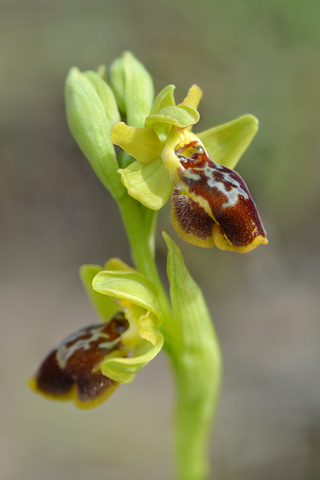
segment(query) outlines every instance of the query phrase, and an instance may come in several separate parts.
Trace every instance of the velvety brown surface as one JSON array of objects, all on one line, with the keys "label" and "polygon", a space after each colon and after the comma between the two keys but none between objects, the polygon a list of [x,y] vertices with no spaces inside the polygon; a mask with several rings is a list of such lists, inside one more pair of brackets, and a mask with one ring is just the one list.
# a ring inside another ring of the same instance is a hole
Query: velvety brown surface
[{"label": "velvety brown surface", "polygon": [[245,183],[238,173],[224,166],[216,164],[205,151],[191,154],[189,158],[184,156],[184,150],[197,147],[192,142],[177,150],[180,161],[180,167],[179,174],[182,182],[190,193],[194,195],[194,199],[189,201],[186,197],[184,203],[181,194],[177,200],[178,192],[175,188],[176,198],[172,199],[177,217],[181,219],[182,227],[188,232],[202,232],[197,235],[207,238],[211,218],[203,210],[197,202],[196,198],[206,200],[213,216],[228,239],[235,246],[249,246],[257,236],[266,236],[257,208]]},{"label": "velvety brown surface", "polygon": [[[91,401],[100,397],[108,388],[112,386],[115,382],[97,370],[101,362],[109,353],[122,348],[121,339],[121,335],[128,327],[128,323],[121,312],[119,313],[107,323],[94,325],[85,328],[69,336],[63,341],[44,359],[35,375],[37,386],[39,390],[52,395],[64,395],[68,394],[72,387],[76,385],[78,398],[83,402]],[[108,344],[110,341],[110,348]]]}]

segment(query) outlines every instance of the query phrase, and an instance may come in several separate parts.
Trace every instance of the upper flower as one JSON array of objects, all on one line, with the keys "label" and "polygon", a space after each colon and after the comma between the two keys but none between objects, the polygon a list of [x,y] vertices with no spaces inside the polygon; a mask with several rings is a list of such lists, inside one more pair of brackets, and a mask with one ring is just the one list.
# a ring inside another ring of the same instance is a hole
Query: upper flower
[{"label": "upper flower", "polygon": [[69,336],[48,354],[33,377],[29,381],[29,386],[36,392],[48,397],[59,400],[73,399],[76,405],[81,408],[91,408],[103,402],[117,388],[118,384],[131,382],[136,372],[150,362],[162,348],[163,336],[158,327],[163,323],[153,284],[145,277],[129,267],[118,259],[110,259],[104,268],[94,265],[84,265],[81,270],[82,279],[97,311],[105,322],[84,328]]},{"label": "upper flower", "polygon": [[182,103],[176,106],[173,94],[175,86],[169,85],[158,94],[142,128],[132,127],[122,122],[116,124],[111,133],[111,140],[137,160],[125,168],[118,170],[129,194],[150,209],[159,210],[171,197],[173,225],[181,237],[191,243],[208,248],[214,245],[223,250],[231,250],[243,253],[251,250],[262,243],[268,243],[265,231],[253,200],[246,185],[240,176],[232,170],[250,143],[258,128],[258,123],[255,117],[247,114],[235,120],[195,135],[191,131],[192,126],[199,121],[198,105],[203,92],[194,84]]}]

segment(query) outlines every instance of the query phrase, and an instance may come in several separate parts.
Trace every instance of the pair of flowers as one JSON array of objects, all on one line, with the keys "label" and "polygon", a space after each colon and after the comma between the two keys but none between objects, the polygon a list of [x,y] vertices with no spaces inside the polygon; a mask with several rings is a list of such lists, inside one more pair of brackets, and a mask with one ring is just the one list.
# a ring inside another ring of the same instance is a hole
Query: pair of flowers
[{"label": "pair of flowers", "polygon": [[[173,225],[181,237],[192,244],[205,247],[216,245],[220,249],[246,253],[267,240],[259,215],[247,187],[241,177],[233,169],[258,129],[257,119],[249,114],[223,125],[204,131],[196,136],[191,130],[200,118],[197,109],[202,93],[198,86],[192,86],[183,102],[176,105],[173,85],[166,86],[153,101],[153,89],[151,77],[141,64],[128,52],[111,65],[108,85],[103,69],[81,73],[76,69],[71,70],[66,83],[67,118],[72,133],[100,179],[121,207],[124,198],[131,197],[140,202],[144,217],[151,223],[152,212],[161,209],[171,196]],[[169,265],[173,318],[166,319],[168,325],[163,326],[164,313],[157,286],[146,276],[131,268],[118,259],[111,259],[104,268],[92,265],[82,266],[81,277],[96,310],[105,323],[87,327],[65,339],[47,356],[29,383],[34,391],[56,399],[73,399],[80,408],[89,408],[102,402],[112,393],[119,383],[126,383],[161,350],[168,330],[178,340],[189,321],[192,332],[197,314],[205,326],[198,331],[206,346],[212,329],[206,305],[198,288],[186,270],[180,252],[169,237],[165,236],[171,258]],[[122,152],[117,160],[114,144],[122,147]],[[120,121],[120,114],[126,117],[128,125]]]}]

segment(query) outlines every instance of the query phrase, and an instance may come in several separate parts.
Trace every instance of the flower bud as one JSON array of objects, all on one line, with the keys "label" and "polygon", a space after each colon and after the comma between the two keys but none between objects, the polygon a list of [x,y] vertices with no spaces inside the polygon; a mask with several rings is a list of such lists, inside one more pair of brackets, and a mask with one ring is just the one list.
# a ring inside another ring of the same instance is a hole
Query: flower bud
[{"label": "flower bud", "polygon": [[129,52],[125,52],[122,57],[115,60],[110,67],[109,78],[110,83],[117,101],[120,112],[127,117],[127,121],[128,125],[138,127],[143,127],[146,117],[149,113],[152,105],[154,93],[153,82],[151,76],[142,64]]},{"label": "flower bud", "polygon": [[67,118],[70,130],[80,148],[90,163],[97,176],[114,197],[120,196],[124,189],[117,174],[118,164],[113,145],[110,139],[110,127],[117,119],[117,115],[115,103],[112,93],[106,84],[98,75],[93,72],[82,73],[76,68],[72,68],[70,71],[66,80],[65,93],[66,108]]},{"label": "flower bud", "polygon": [[123,59],[120,57],[113,61],[110,67],[109,72],[109,82],[114,94],[119,110],[122,115],[126,115],[125,90],[125,74],[123,62]]},{"label": "flower bud", "polygon": [[60,342],[44,359],[28,383],[29,387],[37,393],[54,400],[72,400],[80,408],[91,408],[99,405],[110,396],[120,383],[125,384],[131,382],[138,371],[147,365],[160,352],[165,338],[159,329],[163,318],[158,302],[156,290],[152,282],[117,258],[112,258],[105,265],[106,270],[97,265],[86,265],[81,268],[81,277],[86,290],[97,312],[104,322],[81,329]]},{"label": "flower bud", "polygon": [[112,90],[108,84],[103,79],[100,75],[93,71],[87,71],[83,73],[90,81],[92,85],[95,89],[102,103],[105,110],[106,115],[109,121],[109,126],[110,132],[115,124],[120,121],[120,116],[115,97]]}]

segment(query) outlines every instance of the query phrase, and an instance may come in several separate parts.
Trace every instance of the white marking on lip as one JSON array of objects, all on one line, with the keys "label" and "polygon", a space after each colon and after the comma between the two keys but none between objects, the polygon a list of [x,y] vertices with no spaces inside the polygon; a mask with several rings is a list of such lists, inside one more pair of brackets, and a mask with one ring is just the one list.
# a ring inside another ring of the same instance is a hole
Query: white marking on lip
[{"label": "white marking on lip", "polygon": [[186,178],[190,180],[199,181],[201,178],[201,174],[198,174],[193,172],[189,169],[186,169],[182,167],[183,174],[184,178]]},{"label": "white marking on lip", "polygon": [[[109,335],[101,331],[102,329],[100,325],[88,332],[84,329],[70,336],[57,347],[57,361],[60,367],[61,368],[65,368],[68,361],[71,356],[79,349],[88,350],[91,346],[91,342],[95,342],[101,338],[105,338],[107,342],[100,343],[97,348],[103,348],[112,349],[120,340],[120,336],[112,341],[108,341]],[[90,333],[90,338],[80,339],[72,345],[68,347],[66,344],[74,340],[86,333]]]},{"label": "white marking on lip", "polygon": [[[207,178],[208,179],[207,183],[210,188],[216,188],[227,197],[228,201],[223,204],[223,207],[226,208],[231,207],[236,205],[239,199],[239,195],[246,199],[249,199],[249,195],[242,187],[239,181],[233,178],[229,172],[222,171],[218,172],[223,176],[223,180],[218,181],[214,178],[214,174],[215,168],[211,167],[210,165],[206,164],[204,168],[202,167],[195,167],[194,170],[202,171]],[[224,183],[225,182],[231,183],[234,187],[228,191]],[[221,171],[221,165],[220,168]]]}]

